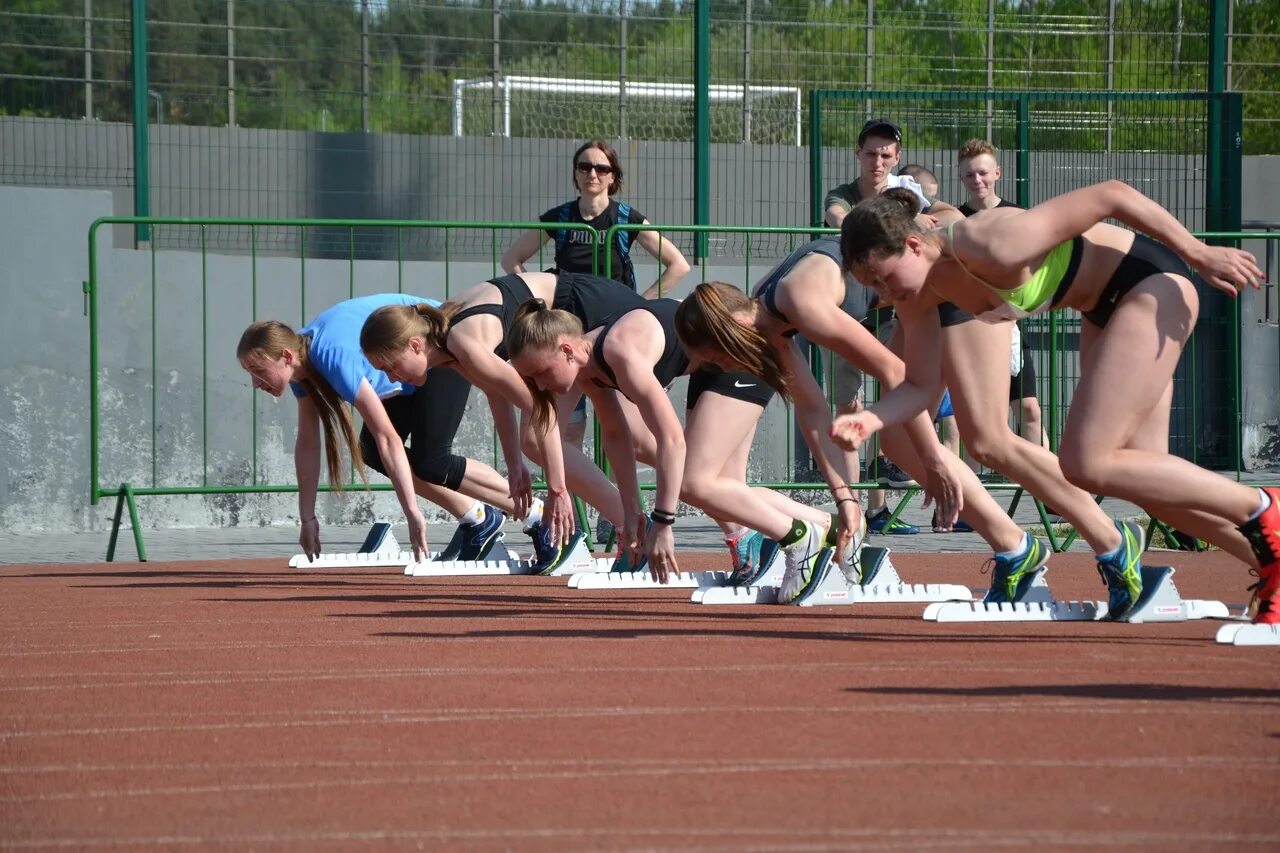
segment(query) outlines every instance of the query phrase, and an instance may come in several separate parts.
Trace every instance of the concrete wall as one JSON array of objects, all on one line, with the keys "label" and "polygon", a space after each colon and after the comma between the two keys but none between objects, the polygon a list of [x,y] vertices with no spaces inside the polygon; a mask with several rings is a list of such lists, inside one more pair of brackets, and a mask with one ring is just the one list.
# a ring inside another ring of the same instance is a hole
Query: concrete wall
[{"label": "concrete wall", "polygon": [[[235,343],[255,315],[301,324],[301,264],[297,258],[258,257],[255,290],[252,258],[210,253],[203,265],[199,253],[161,250],[154,252],[115,248],[106,236],[99,241],[101,485],[112,488],[127,480],[135,486],[293,484],[292,452],[296,407],[290,397],[279,400],[255,392],[234,358]],[[81,284],[88,276],[85,237],[93,219],[112,214],[110,192],[0,187],[0,255],[9,261],[0,269],[0,291],[4,299],[4,343],[0,364],[0,457],[9,461],[0,477],[0,519],[11,529],[98,529],[108,522],[109,504],[89,508],[89,436],[88,327]],[[293,495],[216,495],[142,498],[143,520],[148,526],[264,525],[297,518]],[[363,261],[355,265],[324,259],[305,261],[307,317],[349,295],[397,290],[399,270],[394,262]],[[762,481],[787,479],[788,463],[785,409],[775,401],[760,427],[751,461],[751,478]],[[362,522],[399,513],[393,496],[354,490],[345,497],[321,498],[329,521]],[[490,413],[481,395],[473,395],[456,447],[461,453],[492,462],[494,455]],[[444,298],[445,267],[439,262],[409,262],[402,271],[406,291]],[[460,261],[448,271],[454,287],[490,276],[490,264]],[[708,276],[739,280],[743,268],[708,268]],[[671,389],[676,410],[683,414],[684,382]]]}]

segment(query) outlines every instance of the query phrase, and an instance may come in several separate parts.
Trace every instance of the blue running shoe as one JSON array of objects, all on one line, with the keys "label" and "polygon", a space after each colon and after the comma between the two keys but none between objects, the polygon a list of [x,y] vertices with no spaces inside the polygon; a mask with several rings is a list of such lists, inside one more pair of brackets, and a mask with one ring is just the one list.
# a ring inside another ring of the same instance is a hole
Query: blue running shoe
[{"label": "blue running shoe", "polygon": [[748,529],[742,532],[735,541],[726,538],[725,543],[730,553],[732,566],[730,574],[754,574],[759,567],[761,550],[764,537],[761,533]]},{"label": "blue running shoe", "polygon": [[758,557],[753,564],[745,564],[736,569],[729,575],[728,582],[730,586],[750,586],[760,583],[764,577],[770,570],[778,554],[780,547],[777,541],[759,534],[761,537]]},{"label": "blue running shoe", "polygon": [[563,547],[552,540],[549,528],[540,523],[534,525],[526,531],[532,537],[535,551],[533,566],[533,573],[539,575],[551,575],[565,563],[579,543],[585,541],[585,533],[576,530]]},{"label": "blue running shoe", "polygon": [[466,525],[459,524],[456,528],[449,542],[436,559],[443,561],[453,561],[459,559],[459,555],[464,543],[464,530],[468,529]]},{"label": "blue running shoe", "polygon": [[[1041,540],[1031,536],[1031,543],[1027,553],[1020,558],[1012,559],[996,555],[987,565],[993,565],[991,586],[983,600],[984,603],[1013,603],[1022,600],[1033,582],[1036,572],[1046,564],[1050,555],[1050,551]],[[982,573],[988,571],[985,566]]]},{"label": "blue running shoe", "polygon": [[475,561],[484,559],[497,540],[506,518],[505,514],[490,505],[484,505],[485,517],[483,521],[470,525],[458,525],[463,538],[463,544],[456,559],[466,561]]},{"label": "blue running shoe", "polygon": [[1111,559],[1098,561],[1098,571],[1109,591],[1107,621],[1123,620],[1140,598],[1143,587],[1141,557],[1145,547],[1145,532],[1139,524],[1131,521],[1124,521],[1115,523],[1122,536],[1119,552]]},{"label": "blue running shoe", "polygon": [[647,556],[642,556],[635,566],[631,565],[625,550],[616,558],[610,572],[623,573],[641,572],[647,570]]},{"label": "blue running shoe", "polygon": [[897,535],[914,535],[919,533],[919,528],[899,520],[890,521],[891,515],[886,505],[873,515],[867,517],[868,530],[875,533]]}]

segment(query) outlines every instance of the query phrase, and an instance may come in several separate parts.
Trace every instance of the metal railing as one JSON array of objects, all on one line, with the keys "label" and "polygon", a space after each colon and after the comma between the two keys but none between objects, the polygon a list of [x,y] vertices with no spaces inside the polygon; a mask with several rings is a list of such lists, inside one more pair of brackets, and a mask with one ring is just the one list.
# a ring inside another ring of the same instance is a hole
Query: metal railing
[{"label": "metal railing", "polygon": [[[261,430],[258,396],[233,362],[234,343],[244,326],[268,307],[296,313],[300,323],[331,303],[363,293],[393,290],[423,291],[411,277],[423,270],[399,258],[393,263],[358,260],[354,248],[358,232],[380,228],[396,235],[412,230],[438,230],[446,250],[436,294],[447,299],[465,274],[464,285],[483,280],[486,274],[466,273],[447,258],[452,235],[464,230],[487,232],[491,247],[487,274],[497,273],[503,234],[530,229],[546,230],[546,223],[299,219],[215,219],[107,217],[95,221],[89,230],[89,278],[84,287],[89,326],[90,503],[117,498],[109,552],[113,556],[124,507],[128,508],[139,558],[146,559],[135,499],[142,496],[293,493],[298,487],[271,476],[259,462]],[[210,228],[297,229],[298,257],[213,256],[203,246],[199,254],[128,250],[104,264],[104,227],[196,228],[203,236]],[[599,249],[613,245],[616,230],[693,234],[706,239],[733,239],[742,252],[730,273],[746,286],[816,230],[808,227],[771,228],[627,225],[593,236],[597,268],[609,275],[613,252]],[[781,489],[823,490],[826,484],[797,479],[793,419],[787,412],[783,426],[786,442],[784,475],[759,484]],[[316,229],[347,231],[350,249],[346,260],[308,257],[308,233]],[[1049,346],[1041,356],[1066,363],[1074,359],[1065,330],[1078,320],[1054,317],[1046,322],[1067,324],[1047,336]],[[210,429],[212,421],[246,428],[249,453],[232,453],[225,431]],[[104,340],[116,340],[125,352],[110,365],[103,359]],[[103,398],[109,392],[118,412],[108,429],[103,420]],[[167,420],[169,405],[185,405],[190,424]],[[1202,236],[1227,240],[1259,239],[1260,233],[1215,233]],[[210,353],[215,340],[231,370],[215,369]],[[180,450],[194,447],[199,464],[176,465]],[[1071,381],[1052,369],[1041,373],[1041,385]],[[1238,394],[1240,346],[1236,333],[1233,350]],[[491,426],[487,443],[496,465],[499,450]],[[996,483],[988,488],[1015,492],[1015,503],[1021,492],[1017,485]],[[1241,412],[1231,418],[1238,448]],[[107,277],[118,270],[126,285]],[[108,433],[112,454],[103,460]],[[223,460],[213,460],[215,439]],[[701,265],[700,278],[706,281],[708,266]],[[247,425],[236,419],[238,411],[248,417]],[[1065,410],[1066,399],[1051,404]],[[1049,431],[1056,446],[1056,426]],[[814,368],[821,379],[820,359]],[[1280,235],[1266,234],[1269,243]]]}]

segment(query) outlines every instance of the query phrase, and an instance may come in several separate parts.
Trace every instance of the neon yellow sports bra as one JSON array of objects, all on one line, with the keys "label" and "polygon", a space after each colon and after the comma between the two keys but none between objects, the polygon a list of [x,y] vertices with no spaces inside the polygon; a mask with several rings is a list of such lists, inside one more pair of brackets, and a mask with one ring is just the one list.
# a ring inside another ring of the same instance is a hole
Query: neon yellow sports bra
[{"label": "neon yellow sports bra", "polygon": [[1075,274],[1082,245],[1079,237],[1065,241],[1052,249],[1027,281],[1012,290],[997,287],[970,271],[954,250],[954,220],[946,228],[948,240],[952,246],[952,258],[969,277],[996,293],[1003,300],[1001,305],[977,315],[978,319],[991,323],[1025,319],[1030,316],[1050,310],[1056,302],[1055,296],[1064,291]]}]

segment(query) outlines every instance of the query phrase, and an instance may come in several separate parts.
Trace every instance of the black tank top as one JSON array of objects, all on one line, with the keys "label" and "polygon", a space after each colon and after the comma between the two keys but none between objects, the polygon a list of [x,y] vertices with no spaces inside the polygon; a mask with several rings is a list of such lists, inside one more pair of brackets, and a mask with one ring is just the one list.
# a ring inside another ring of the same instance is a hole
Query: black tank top
[{"label": "black tank top", "polygon": [[[654,366],[653,373],[664,389],[688,371],[690,360],[679,342],[675,329],[675,315],[680,304],[678,300],[661,298],[646,301],[631,310],[644,310],[652,314],[661,324],[665,337],[665,347],[658,361]],[[614,324],[620,320],[624,313],[606,324],[595,341],[593,348],[593,356],[600,369],[608,378],[608,382],[593,380],[602,387],[618,389],[615,373],[605,360],[604,343]]]},{"label": "black tank top", "polygon": [[[755,295],[769,314],[788,324],[792,322],[777,306],[776,290],[779,284],[800,261],[812,254],[819,254],[830,258],[842,272],[845,285],[845,292],[841,305],[842,310],[860,322],[866,317],[874,298],[874,292],[857,281],[844,270],[838,235],[827,235],[803,245],[795,250],[775,268],[759,286]],[[785,334],[792,337],[797,333],[794,329]]]},{"label": "black tank top", "polygon": [[[491,279],[486,282],[498,288],[501,294],[502,305],[488,304],[478,305],[463,309],[454,315],[450,321],[450,328],[469,317],[481,315],[490,315],[497,316],[502,324],[503,339],[493,351],[502,359],[508,359],[505,338],[514,321],[517,310],[522,303],[534,297],[524,280],[517,274],[510,274]],[[446,331],[444,342],[447,351],[448,332]]]},{"label": "black tank top", "polygon": [[[560,273],[557,278],[557,284],[551,307],[568,311],[578,317],[587,332],[645,302],[644,298],[616,281],[588,274]],[[518,274],[508,274],[487,281],[501,291],[502,304],[477,305],[461,310],[450,321],[450,327],[472,316],[491,315],[498,317],[502,325],[504,339],[493,351],[502,359],[509,358],[505,337],[511,328],[520,305],[534,297],[528,286]],[[446,331],[445,344],[447,349],[448,335]]]},{"label": "black tank top", "polygon": [[575,315],[582,322],[584,331],[590,331],[633,309],[648,304],[642,296],[617,281],[590,274],[561,272],[558,276],[554,297],[553,307],[565,310]]}]

